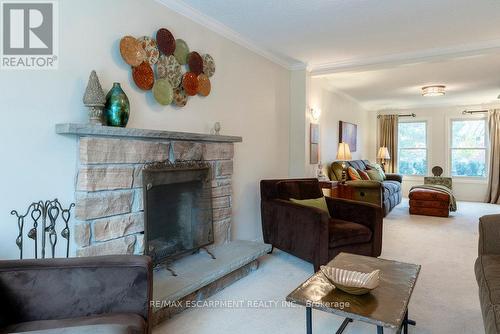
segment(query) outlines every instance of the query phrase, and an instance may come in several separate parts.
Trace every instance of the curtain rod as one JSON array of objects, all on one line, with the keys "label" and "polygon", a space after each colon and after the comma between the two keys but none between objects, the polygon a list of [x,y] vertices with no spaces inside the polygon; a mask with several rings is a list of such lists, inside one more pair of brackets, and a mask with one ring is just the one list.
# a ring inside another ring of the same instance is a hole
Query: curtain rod
[{"label": "curtain rod", "polygon": [[466,110],[462,111],[462,114],[467,114],[482,113],[486,113],[489,111],[487,110]]},{"label": "curtain rod", "polygon": [[[416,117],[416,114],[414,113],[410,113],[412,114],[402,114],[396,115],[399,117]],[[380,117],[384,115],[378,115],[377,118],[382,118]]]}]

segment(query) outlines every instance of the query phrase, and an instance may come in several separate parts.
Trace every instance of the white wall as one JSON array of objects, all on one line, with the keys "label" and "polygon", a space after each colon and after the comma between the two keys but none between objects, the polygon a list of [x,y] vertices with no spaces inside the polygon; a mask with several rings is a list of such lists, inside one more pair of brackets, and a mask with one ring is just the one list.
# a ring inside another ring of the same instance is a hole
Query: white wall
[{"label": "white wall", "polygon": [[[0,103],[2,115],[0,125],[0,147],[2,186],[0,206],[0,259],[18,257],[14,241],[17,234],[16,222],[10,215],[10,209],[25,209],[31,201],[58,197],[64,204],[73,201],[77,154],[76,138],[55,135],[54,124],[65,122],[87,122],[86,110],[82,103],[82,97],[90,71],[95,69],[105,90],[109,89],[114,81],[120,82],[131,102],[131,115],[128,127],[159,129],[208,133],[215,121],[221,121],[223,134],[241,135],[244,142],[235,146],[233,225],[233,239],[250,239],[261,238],[258,183],[261,178],[284,177],[288,176],[289,71],[173,12],[152,0],[67,0],[59,1],[60,25],[60,58],[59,69],[55,71],[3,71],[0,75]],[[129,34],[134,36],[153,35],[159,27],[166,27],[178,38],[186,40],[192,49],[212,54],[218,68],[212,82],[212,94],[206,98],[194,97],[189,100],[187,107],[181,109],[159,106],[150,95],[137,89],[131,80],[130,68],[121,59],[118,48],[120,38]]]},{"label": "white wall", "polygon": [[[479,110],[496,108],[494,105],[476,105],[474,106],[438,107],[409,109],[401,110],[381,110],[378,114],[404,114],[415,113],[417,117],[410,120],[423,120],[427,121],[428,133],[428,160],[429,174],[432,175],[430,171],[432,167],[437,165],[442,167],[444,171],[443,176],[450,176],[449,155],[449,139],[450,134],[449,129],[450,120],[456,118],[467,118],[486,117],[486,114],[463,115],[462,110]],[[458,200],[483,202],[485,200],[487,189],[487,180],[485,179],[454,177],[453,182],[454,193]],[[407,196],[411,186],[423,184],[423,177],[409,176],[404,176],[403,181],[403,195]]]},{"label": "white wall", "polygon": [[[326,175],[328,175],[326,170],[332,162],[336,160],[339,136],[339,121],[344,121],[357,124],[357,151],[352,153],[352,159],[365,159],[374,161],[376,154],[376,113],[367,111],[355,100],[349,96],[341,92],[331,89],[323,78],[311,78],[309,94],[309,104],[310,108],[319,108],[321,111],[321,116],[319,121],[320,127],[320,159],[324,166]],[[315,173],[315,166],[311,166],[311,173]],[[307,150],[307,156],[309,159],[309,150]],[[309,124],[312,119],[308,118]]]},{"label": "white wall", "polygon": [[307,106],[309,79],[309,73],[305,70],[293,70],[290,76],[290,127],[289,150],[289,173],[291,177],[302,177],[308,175],[309,161],[309,157],[306,153],[308,149],[307,130]]}]

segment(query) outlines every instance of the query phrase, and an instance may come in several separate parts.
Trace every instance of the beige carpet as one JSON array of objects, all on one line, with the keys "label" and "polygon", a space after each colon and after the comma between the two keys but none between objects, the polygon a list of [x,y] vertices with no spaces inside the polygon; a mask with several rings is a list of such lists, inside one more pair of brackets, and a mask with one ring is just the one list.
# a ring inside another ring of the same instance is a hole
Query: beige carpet
[{"label": "beige carpet", "polygon": [[[477,294],[477,287],[473,271],[473,265],[477,252],[477,218],[486,214],[500,213],[500,206],[478,203],[458,202],[459,211],[448,219],[409,215],[406,200],[385,219],[382,257],[389,259],[422,264],[422,271],[410,304],[410,317],[417,321],[417,327],[410,327],[410,333],[469,334],[484,333]],[[312,274],[313,266],[283,252],[277,252],[263,258],[260,269],[210,298],[210,301],[231,301],[245,304],[244,308],[196,308],[190,309],[161,324],[154,330],[154,334],[180,334],[211,333],[215,334],[254,333],[292,334],[305,333],[305,310],[300,307],[289,307],[281,304],[287,294]],[[344,319],[330,314],[314,311],[313,316],[313,333],[333,333]],[[351,323],[345,333],[362,334],[376,332],[376,327],[359,322]],[[248,301],[254,303],[249,308]]]}]

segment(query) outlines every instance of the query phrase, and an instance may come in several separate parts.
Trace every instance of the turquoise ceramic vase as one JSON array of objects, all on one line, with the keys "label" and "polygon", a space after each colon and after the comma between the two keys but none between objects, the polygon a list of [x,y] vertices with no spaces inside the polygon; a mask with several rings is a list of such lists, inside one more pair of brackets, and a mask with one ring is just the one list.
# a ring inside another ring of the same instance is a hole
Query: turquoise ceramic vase
[{"label": "turquoise ceramic vase", "polygon": [[124,91],[122,89],[119,83],[114,83],[113,86],[106,96],[106,102],[104,110],[104,118],[106,125],[110,126],[121,127],[125,127],[128,121],[130,113],[130,106],[128,98]]}]

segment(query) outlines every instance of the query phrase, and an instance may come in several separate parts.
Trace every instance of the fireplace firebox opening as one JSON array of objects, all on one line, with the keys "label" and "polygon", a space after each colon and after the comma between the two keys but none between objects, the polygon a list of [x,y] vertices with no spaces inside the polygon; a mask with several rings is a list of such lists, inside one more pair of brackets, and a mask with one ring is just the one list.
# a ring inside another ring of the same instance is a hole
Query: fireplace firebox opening
[{"label": "fireplace firebox opening", "polygon": [[168,161],[146,165],[143,171],[143,191],[145,232],[145,253],[151,257],[155,266],[168,263],[183,256],[197,252],[198,250],[214,243],[213,223],[212,218],[211,167],[209,163],[192,161],[172,163]]}]

